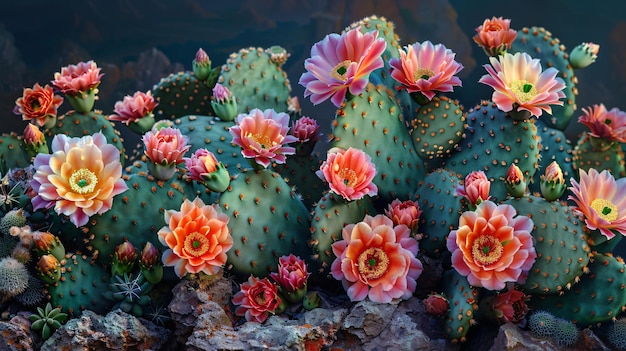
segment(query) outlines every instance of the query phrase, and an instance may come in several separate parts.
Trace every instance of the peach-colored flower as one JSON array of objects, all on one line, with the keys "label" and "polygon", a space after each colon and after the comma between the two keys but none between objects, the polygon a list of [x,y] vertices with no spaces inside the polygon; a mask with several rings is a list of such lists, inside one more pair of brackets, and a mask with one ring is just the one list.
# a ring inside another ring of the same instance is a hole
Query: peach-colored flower
[{"label": "peach-colored flower", "polygon": [[513,54],[507,53],[497,57],[489,57],[491,65],[482,66],[489,72],[480,78],[479,82],[490,86],[495,89],[492,98],[500,110],[507,112],[514,110],[518,112],[525,111],[539,118],[544,111],[550,114],[552,113],[551,105],[563,105],[563,101],[558,100],[565,97],[563,90],[565,86],[565,82],[557,76],[558,70],[552,67],[542,70],[540,59],[534,59],[526,53],[518,53]]},{"label": "peach-colored flower", "polygon": [[442,44],[433,45],[431,41],[425,41],[421,43],[416,43],[406,46],[405,50],[400,49],[400,58],[392,58],[388,61],[391,67],[391,76],[402,85],[401,89],[406,89],[409,93],[421,92],[428,100],[432,100],[436,91],[445,92],[452,92],[454,86],[462,86],[461,80],[455,75],[464,68],[463,65],[455,61],[455,53],[448,49]]},{"label": "peach-colored flower", "polygon": [[467,277],[469,284],[491,290],[502,290],[508,281],[522,283],[537,257],[530,232],[533,230],[533,222],[531,218],[524,216],[518,216],[514,207],[507,204],[498,205],[491,200],[485,200],[478,205],[475,211],[466,211],[461,215],[458,228],[450,232],[447,241],[447,248],[452,254],[452,264],[459,274]]},{"label": "peach-colored flower", "polygon": [[32,88],[23,88],[23,95],[15,101],[16,105],[13,111],[16,115],[22,115],[22,119],[25,120],[31,121],[42,127],[46,124],[47,120],[57,117],[57,110],[63,102],[63,98],[61,96],[55,95],[52,87],[48,85],[41,87],[37,82]]},{"label": "peach-colored flower", "polygon": [[392,219],[394,225],[398,225],[403,224],[407,226],[414,233],[417,231],[418,222],[422,212],[419,208],[418,203],[411,200],[402,201],[398,199],[394,199],[388,206],[385,211],[385,215]]},{"label": "peach-colored flower", "polygon": [[328,182],[331,190],[348,201],[360,199],[367,195],[374,196],[378,193],[378,188],[372,181],[377,172],[375,166],[371,161],[370,156],[361,150],[351,147],[347,150],[339,148],[331,148],[327,153],[327,158],[316,173],[318,177]]},{"label": "peach-colored flower", "polygon": [[145,147],[144,153],[153,163],[167,166],[170,165],[177,165],[185,161],[183,159],[185,153],[189,150],[191,146],[187,144],[188,140],[188,137],[183,135],[179,129],[171,127],[166,127],[156,130],[154,129],[145,133],[142,139]]},{"label": "peach-colored flower", "polygon": [[180,211],[166,209],[164,217],[166,225],[156,232],[161,243],[169,248],[163,252],[162,261],[165,266],[173,266],[178,277],[182,277],[187,273],[196,273],[203,272],[209,275],[216,275],[227,260],[226,252],[233,246],[233,240],[227,225],[229,218],[226,214],[222,213],[217,205],[207,205],[197,196],[193,201],[185,199],[181,206]]},{"label": "peach-colored flower", "polygon": [[590,129],[590,135],[609,141],[616,141],[622,143],[626,143],[626,113],[617,108],[612,108],[611,110],[607,110],[604,104],[596,104],[590,107],[582,109],[584,114],[578,117],[578,122],[586,126]]},{"label": "peach-colored flower", "polygon": [[310,274],[307,270],[307,266],[304,260],[297,256],[291,254],[287,256],[282,256],[279,258],[278,271],[270,273],[271,278],[279,285],[284,297],[290,302],[295,303],[301,300],[307,292],[307,281]]},{"label": "peach-colored flower", "polygon": [[489,193],[491,184],[485,173],[482,171],[473,171],[465,177],[465,180],[463,185],[456,188],[457,195],[465,197],[470,203],[470,205],[474,206],[478,205],[482,201],[490,199]]},{"label": "peach-colored flower", "polygon": [[100,73],[101,68],[97,67],[97,64],[93,61],[89,61],[87,62],[81,62],[75,65],[70,65],[61,68],[61,72],[54,73],[54,79],[52,83],[59,91],[69,96],[76,96],[97,88],[101,82],[101,77],[104,75]]},{"label": "peach-colored flower", "polygon": [[92,136],[85,136],[81,138],[72,138],[62,134],[57,134],[51,144],[51,154],[38,154],[33,161],[36,171],[30,184],[38,195],[32,199],[34,209],[54,207],[57,213],[69,216],[71,222],[78,227],[86,224],[90,216],[108,211],[112,205],[113,197],[125,191],[128,187],[122,178],[122,165],[120,161],[120,152],[113,144],[108,144],[104,135],[100,131]]},{"label": "peach-colored flower", "polygon": [[257,164],[267,168],[272,161],[281,164],[286,162],[286,155],[291,155],[295,153],[295,148],[283,145],[297,141],[297,138],[288,134],[289,128],[289,115],[283,112],[278,113],[272,109],[267,109],[263,111],[259,109],[253,109],[247,114],[240,114],[236,120],[237,124],[228,130],[233,137],[233,143],[239,145],[242,149],[242,155],[246,158],[254,159]]},{"label": "peach-colored flower", "polygon": [[331,272],[334,278],[341,281],[351,301],[359,301],[368,297],[372,302],[388,303],[397,298],[407,299],[411,297],[416,287],[416,279],[421,275],[423,268],[422,264],[416,257],[418,250],[418,241],[411,236],[410,229],[404,225],[395,225],[391,219],[384,215],[378,215],[374,217],[368,215],[359,223],[346,225],[342,231],[342,239],[332,244],[332,250],[336,257],[331,266]]},{"label": "peach-colored flower", "polygon": [[241,316],[245,316],[246,321],[262,323],[268,318],[270,314],[274,314],[277,309],[281,305],[282,301],[278,293],[278,286],[272,282],[267,278],[260,279],[251,275],[247,281],[240,285],[240,291],[235,294],[232,300],[233,304],[238,305],[235,311],[236,315]]},{"label": "peach-colored flower", "polygon": [[328,35],[321,41],[314,44],[311,50],[311,57],[306,59],[304,64],[307,71],[300,78],[299,83],[305,88],[304,97],[311,96],[311,102],[316,105],[330,98],[335,106],[340,107],[348,92],[353,95],[359,95],[368,83],[370,73],[379,68],[383,67],[383,61],[381,55],[386,47],[385,39],[377,38],[378,31],[369,32],[364,34],[360,32],[360,28],[354,28],[340,35],[333,33]]},{"label": "peach-colored flower", "polygon": [[528,306],[525,304],[529,297],[520,291],[512,289],[502,293],[498,293],[491,301],[490,306],[497,320],[501,323],[519,323],[523,321],[529,310]]},{"label": "peach-colored flower", "polygon": [[474,42],[481,46],[488,55],[495,56],[503,53],[510,48],[517,36],[517,32],[510,28],[510,19],[503,19],[503,17],[496,17],[494,16],[490,19],[485,19],[482,25],[476,28],[477,33],[473,38]]},{"label": "peach-colored flower", "polygon": [[108,119],[114,121],[118,121],[128,125],[133,122],[136,122],[144,117],[152,115],[153,111],[158,104],[154,99],[151,91],[145,92],[137,91],[132,96],[128,95],[124,97],[122,101],[116,101],[114,108],[115,113],[108,116]]},{"label": "peach-colored flower", "polygon": [[576,205],[575,209],[577,213],[584,216],[587,227],[592,230],[597,230],[609,240],[615,236],[615,231],[626,236],[626,178],[620,178],[616,180],[608,170],[604,170],[600,172],[592,168],[587,172],[580,168],[579,175],[579,183],[573,178],[569,179],[572,185],[569,189],[574,193],[567,198],[574,201]]}]

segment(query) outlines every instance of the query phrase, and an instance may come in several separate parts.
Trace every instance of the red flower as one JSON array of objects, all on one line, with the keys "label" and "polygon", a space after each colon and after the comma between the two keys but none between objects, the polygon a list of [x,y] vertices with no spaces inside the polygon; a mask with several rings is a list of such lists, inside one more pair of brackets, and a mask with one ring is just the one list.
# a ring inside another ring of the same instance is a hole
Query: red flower
[{"label": "red flower", "polygon": [[55,118],[57,115],[57,110],[63,102],[63,98],[61,96],[55,95],[52,87],[48,85],[41,87],[37,82],[32,88],[25,88],[23,91],[23,96],[16,100],[16,105],[13,111],[16,115],[22,115],[22,119],[32,121],[43,127],[49,118]]},{"label": "red flower", "polygon": [[491,304],[494,313],[499,322],[504,323],[510,322],[514,323],[518,323],[522,321],[528,312],[528,308],[525,302],[528,298],[523,292],[516,290],[510,290],[506,292],[497,294]]},{"label": "red flower", "polygon": [[277,308],[281,305],[282,301],[278,293],[278,286],[272,282],[267,278],[260,279],[251,275],[247,281],[240,285],[241,290],[234,295],[232,302],[238,306],[235,311],[236,315],[241,316],[245,316],[246,320],[250,322],[252,321],[262,323],[268,318],[270,313],[274,314]]}]

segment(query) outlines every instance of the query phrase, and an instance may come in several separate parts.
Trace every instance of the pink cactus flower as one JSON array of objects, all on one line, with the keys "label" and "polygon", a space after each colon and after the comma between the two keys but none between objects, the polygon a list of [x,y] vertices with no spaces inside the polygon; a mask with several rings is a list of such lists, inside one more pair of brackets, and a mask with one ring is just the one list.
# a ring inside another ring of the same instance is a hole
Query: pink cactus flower
[{"label": "pink cactus flower", "polygon": [[523,321],[529,309],[525,302],[530,298],[520,291],[512,289],[502,293],[498,293],[491,301],[490,306],[496,319],[501,323],[519,323]]},{"label": "pink cactus flower", "polygon": [[166,225],[156,232],[161,243],[169,248],[163,252],[162,261],[165,266],[173,266],[177,276],[182,277],[189,273],[197,273],[202,272],[208,275],[218,274],[226,262],[227,258],[226,254],[233,244],[233,240],[227,225],[229,217],[221,211],[216,204],[207,205],[198,196],[192,201],[185,199],[181,206],[179,211],[166,209],[164,217]]},{"label": "pink cactus flower", "polygon": [[228,88],[219,83],[216,83],[212,91],[213,91],[213,95],[214,99],[218,102],[223,103],[228,100],[231,99],[232,95]]},{"label": "pink cactus flower", "polygon": [[97,67],[97,64],[93,61],[89,61],[87,62],[81,62],[75,65],[71,65],[61,68],[61,72],[54,73],[54,79],[52,83],[59,91],[66,95],[71,96],[80,95],[89,91],[97,88],[101,82],[101,77],[104,75],[100,73],[101,68]]},{"label": "pink cactus flower", "polygon": [[311,57],[306,59],[304,64],[307,71],[300,78],[299,83],[305,88],[304,97],[311,96],[311,102],[316,105],[330,98],[335,106],[340,107],[346,97],[347,92],[353,95],[359,95],[368,83],[370,73],[384,65],[381,55],[386,47],[385,39],[377,38],[378,31],[369,32],[364,34],[360,32],[360,28],[354,28],[340,35],[335,33],[327,35],[323,40],[315,44],[311,50]]},{"label": "pink cactus flower", "polygon": [[115,113],[108,116],[108,119],[114,121],[118,121],[128,125],[141,119],[152,115],[154,110],[158,104],[154,99],[151,91],[145,92],[138,91],[131,96],[129,95],[125,96],[122,101],[116,101],[114,108]]},{"label": "pink cactus flower", "polygon": [[505,178],[505,185],[510,195],[517,198],[523,196],[526,192],[527,187],[525,178],[523,173],[519,167],[515,163],[511,163],[506,173]]},{"label": "pink cactus flower", "polygon": [[237,124],[228,130],[233,137],[233,143],[239,145],[242,149],[242,155],[246,158],[252,159],[259,165],[266,168],[273,162],[280,164],[285,163],[286,159],[286,155],[291,155],[295,153],[295,148],[284,145],[297,141],[297,138],[288,134],[289,130],[289,115],[283,112],[278,113],[272,109],[266,109],[264,112],[259,109],[253,109],[247,114],[240,114],[236,120]]},{"label": "pink cactus flower", "polygon": [[483,171],[473,171],[465,177],[465,180],[463,185],[456,188],[457,195],[465,197],[469,202],[471,206],[476,206],[481,202],[490,199],[489,191],[491,183]]},{"label": "pink cactus flower", "polygon": [[480,78],[479,82],[490,86],[495,89],[492,98],[500,110],[507,112],[512,111],[517,112],[526,111],[532,116],[540,117],[544,111],[550,114],[552,113],[551,105],[563,105],[563,101],[558,100],[566,97],[562,90],[565,88],[565,82],[557,76],[558,70],[552,67],[542,71],[540,59],[534,59],[526,53],[519,52],[514,54],[506,53],[502,56],[489,58],[491,65],[483,65],[488,73]]},{"label": "pink cactus flower", "polygon": [[579,183],[573,177],[570,180],[572,186],[568,189],[572,190],[573,195],[568,196],[568,199],[573,200],[576,205],[575,209],[576,213],[584,216],[587,227],[592,230],[597,230],[608,239],[612,239],[615,235],[615,231],[626,236],[626,178],[620,178],[616,180],[610,172],[606,170],[599,172],[592,168],[587,172],[581,169],[579,172]]},{"label": "pink cactus flower", "polygon": [[110,209],[112,205],[113,197],[127,190],[127,186],[122,177],[122,165],[120,161],[120,152],[114,145],[108,144],[104,135],[100,131],[92,136],[85,136],[81,138],[71,138],[63,134],[56,134],[51,144],[51,154],[39,153],[34,160],[34,166],[36,171],[30,184],[37,195],[32,200],[34,210],[53,207],[57,213],[66,215],[78,227],[86,225],[90,216],[104,213]]},{"label": "pink cactus flower", "polygon": [[291,130],[291,134],[298,138],[298,142],[305,143],[310,141],[314,142],[319,140],[320,135],[319,131],[320,127],[315,119],[304,116],[293,122]]},{"label": "pink cactus flower", "polygon": [[348,150],[337,148],[331,148],[327,154],[327,158],[316,173],[318,177],[328,182],[331,191],[341,196],[348,201],[357,200],[362,198],[367,195],[372,196],[377,195],[378,191],[377,185],[373,183],[373,179],[376,174],[376,169],[369,155],[359,149],[350,147]]},{"label": "pink cactus flower", "polygon": [[262,323],[266,321],[270,314],[274,314],[281,304],[282,300],[278,294],[278,286],[272,282],[267,278],[260,279],[251,275],[247,281],[240,285],[240,291],[234,295],[232,301],[237,307],[235,311],[236,315],[241,316],[245,316],[246,321]]},{"label": "pink cactus flower", "polygon": [[190,149],[190,145],[188,145],[188,137],[183,135],[179,129],[171,127],[166,127],[156,130],[152,130],[146,133],[142,138],[145,148],[144,153],[153,163],[165,165],[177,165],[185,161],[183,159],[185,153]]},{"label": "pink cactus flower", "polygon": [[517,31],[510,28],[510,24],[511,20],[493,16],[491,19],[485,19],[483,24],[476,28],[477,33],[473,38],[474,42],[481,46],[487,55],[492,56],[496,56],[502,54],[512,47],[511,46],[517,36]]},{"label": "pink cactus flower", "polygon": [[402,201],[398,199],[394,199],[388,206],[385,211],[385,215],[392,219],[394,225],[398,225],[403,224],[411,229],[412,233],[416,233],[419,219],[422,212],[419,208],[418,203],[411,200]]},{"label": "pink cactus flower", "polygon": [[38,126],[43,127],[47,125],[49,120],[56,121],[57,114],[57,110],[63,102],[63,98],[61,96],[55,95],[52,87],[48,85],[41,87],[37,82],[32,88],[27,88],[23,89],[23,95],[15,101],[16,105],[13,111],[16,115],[22,115],[22,120],[30,121],[37,124]]},{"label": "pink cactus flower", "polygon": [[416,43],[406,46],[404,50],[400,49],[400,58],[392,58],[388,61],[391,67],[391,76],[397,81],[402,84],[401,89],[405,89],[410,93],[422,93],[428,100],[432,100],[436,91],[443,92],[452,92],[454,86],[462,86],[461,80],[455,75],[463,69],[463,65],[455,61],[455,53],[448,49],[442,44],[433,45],[430,41],[425,41],[421,43]]},{"label": "pink cactus flower", "polygon": [[341,281],[347,292],[348,297],[353,301],[361,301],[368,297],[371,301],[381,303],[388,303],[395,299],[407,299],[411,297],[416,288],[416,280],[421,275],[423,268],[422,264],[416,257],[418,250],[418,241],[411,236],[410,229],[404,225],[395,225],[391,219],[384,215],[378,215],[374,217],[366,215],[363,221],[355,224],[347,224],[342,231],[342,239],[332,244],[332,250],[336,257],[331,266],[331,273],[334,278]]},{"label": "pink cactus flower", "polygon": [[514,207],[506,204],[499,205],[489,200],[485,200],[478,205],[475,211],[466,211],[460,216],[458,229],[450,231],[447,241],[447,248],[452,254],[452,265],[459,274],[467,277],[469,284],[478,287],[483,287],[489,290],[500,290],[505,288],[507,282],[524,283],[528,272],[534,263],[537,256],[533,243],[531,232],[534,224],[531,218],[524,216],[518,216]]},{"label": "pink cactus flower", "polygon": [[307,291],[307,281],[310,274],[307,270],[307,266],[304,260],[297,256],[290,254],[291,255],[279,257],[278,272],[270,273],[271,278],[278,284],[288,302],[295,303],[300,301],[305,295]]},{"label": "pink cactus flower", "polygon": [[622,143],[626,143],[626,113],[617,108],[607,109],[604,104],[596,104],[590,107],[582,109],[584,114],[578,117],[578,122],[584,125],[590,129],[590,135],[594,137],[603,139],[610,142],[615,141]]},{"label": "pink cactus flower", "polygon": [[230,179],[229,173],[224,165],[218,161],[213,153],[204,148],[200,148],[195,151],[190,158],[183,158],[188,172],[189,179],[199,182],[203,184],[212,191],[221,192],[225,191],[229,185]]}]

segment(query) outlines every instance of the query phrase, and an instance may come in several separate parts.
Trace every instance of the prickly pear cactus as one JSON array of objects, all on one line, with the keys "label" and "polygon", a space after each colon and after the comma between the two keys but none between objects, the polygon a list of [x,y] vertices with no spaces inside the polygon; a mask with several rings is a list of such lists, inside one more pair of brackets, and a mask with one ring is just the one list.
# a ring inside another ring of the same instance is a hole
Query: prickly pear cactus
[{"label": "prickly pear cactus", "polygon": [[583,274],[588,263],[591,249],[587,243],[584,223],[575,216],[565,202],[549,201],[537,196],[525,196],[520,198],[512,198],[504,202],[515,207],[519,215],[531,217],[534,223],[534,228],[531,234],[534,239],[534,246],[537,254],[537,258],[527,277],[526,281],[522,286],[523,290],[530,294],[558,294],[574,285]]},{"label": "prickly pear cactus", "polygon": [[283,177],[287,183],[293,187],[296,192],[300,195],[303,202],[310,211],[318,199],[321,198],[323,192],[326,188],[325,182],[314,173],[319,170],[322,163],[317,153],[312,154],[304,156],[293,155],[289,156],[284,164],[274,164],[272,169]]},{"label": "prickly pear cactus", "polygon": [[533,179],[529,186],[531,192],[540,192],[540,180],[547,166],[555,160],[561,169],[565,180],[569,180],[572,177],[577,177],[577,172],[574,171],[573,158],[573,147],[565,134],[561,131],[557,129],[549,127],[541,118],[534,121],[537,128],[537,134],[541,141],[541,148],[539,164],[539,169],[535,173]]},{"label": "prickly pear cactus", "polygon": [[478,290],[469,284],[466,277],[461,276],[456,270],[451,269],[444,272],[441,282],[442,284],[442,292],[449,302],[450,308],[445,320],[446,333],[451,340],[456,343],[462,343],[466,341],[466,337],[472,325],[475,324],[475,312],[478,308]]},{"label": "prickly pear cactus", "polygon": [[0,172],[3,177],[10,168],[24,168],[30,165],[30,158],[22,146],[22,138],[17,136],[14,132],[9,134],[4,134],[0,135]]},{"label": "prickly pear cactus", "polygon": [[233,178],[227,190],[221,194],[217,201],[225,214],[229,215],[230,219],[228,225],[234,242],[233,246],[227,253],[228,259],[227,263],[232,267],[233,272],[246,277],[250,275],[265,276],[271,271],[276,269],[279,257],[292,253],[304,259],[311,257],[312,251],[308,244],[310,236],[310,223],[308,210],[297,195],[280,175],[269,170],[244,170]]},{"label": "prickly pear cactus", "polygon": [[287,112],[291,89],[287,74],[282,69],[282,65],[289,55],[282,48],[274,47],[267,49],[250,47],[241,49],[237,52],[231,54],[226,63],[222,67],[221,75],[218,79],[218,82],[228,88],[237,101],[238,113],[248,113],[252,108],[267,109],[273,109],[278,112]]},{"label": "prickly pear cactus", "polygon": [[591,168],[594,168],[600,172],[607,169],[615,178],[620,178],[626,176],[626,172],[624,158],[624,153],[620,143],[615,142],[602,147],[596,147],[592,141],[592,137],[586,131],[579,139],[573,153],[573,164],[576,171],[576,177],[578,177],[578,170],[581,169],[587,171]]},{"label": "prickly pear cactus", "polygon": [[337,147],[345,149],[352,147],[360,149],[370,156],[376,168],[377,173],[373,181],[378,187],[378,195],[384,201],[389,202],[396,198],[406,200],[413,194],[420,180],[424,178],[426,171],[422,160],[414,150],[412,141],[402,116],[400,108],[396,102],[392,91],[381,85],[375,86],[370,83],[360,95],[356,96],[344,103],[338,111],[333,123],[333,134],[331,138],[331,147]]},{"label": "prickly pear cactus", "polygon": [[212,95],[212,85],[207,85],[206,81],[200,81],[190,70],[173,74],[163,78],[156,84],[152,91],[155,101],[159,103],[154,112],[156,120],[165,119],[173,119],[187,115],[214,115],[210,103]]}]

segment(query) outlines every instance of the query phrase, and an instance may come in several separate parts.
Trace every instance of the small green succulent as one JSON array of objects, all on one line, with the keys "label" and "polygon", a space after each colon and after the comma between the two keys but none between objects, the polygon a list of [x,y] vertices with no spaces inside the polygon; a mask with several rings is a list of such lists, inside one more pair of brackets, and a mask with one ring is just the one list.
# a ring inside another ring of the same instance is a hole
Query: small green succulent
[{"label": "small green succulent", "polygon": [[37,307],[38,314],[33,314],[29,316],[30,321],[32,322],[31,327],[32,330],[41,330],[41,333],[43,340],[47,340],[52,334],[56,330],[61,327],[68,317],[66,313],[62,313],[60,308],[52,308],[52,305],[48,302],[44,309]]}]

